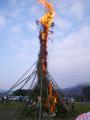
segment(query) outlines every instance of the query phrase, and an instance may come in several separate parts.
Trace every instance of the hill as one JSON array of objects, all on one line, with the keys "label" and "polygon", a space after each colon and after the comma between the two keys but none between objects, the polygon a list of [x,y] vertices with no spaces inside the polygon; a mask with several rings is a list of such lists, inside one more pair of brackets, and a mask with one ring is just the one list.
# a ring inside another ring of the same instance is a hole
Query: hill
[{"label": "hill", "polygon": [[90,84],[82,84],[80,85],[79,85],[72,87],[64,89],[63,90],[63,91],[66,96],[71,96],[69,97],[74,96],[82,96],[83,87],[84,89],[85,87],[90,85]]}]

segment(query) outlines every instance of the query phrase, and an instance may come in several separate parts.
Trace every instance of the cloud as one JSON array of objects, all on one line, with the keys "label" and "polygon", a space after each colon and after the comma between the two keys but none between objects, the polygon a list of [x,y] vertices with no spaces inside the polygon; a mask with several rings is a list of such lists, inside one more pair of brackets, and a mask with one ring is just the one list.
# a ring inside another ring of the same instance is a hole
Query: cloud
[{"label": "cloud", "polygon": [[20,1],[16,0],[9,0],[9,5],[13,7],[17,7],[15,8],[19,7],[23,7],[27,5],[26,4],[30,1],[28,0],[27,1],[27,2],[23,0],[18,0]]},{"label": "cloud", "polygon": [[[33,37],[33,39],[31,36],[31,39],[26,39],[20,36],[14,36],[10,38],[9,43],[12,48],[14,47],[11,46],[17,46],[15,47],[17,50],[17,48],[26,50],[27,49],[33,48],[33,50],[35,46],[36,48],[38,45],[38,41],[37,37]],[[33,47],[32,48],[32,46],[33,46]]]},{"label": "cloud", "polygon": [[18,26],[13,26],[11,30],[13,33],[20,33],[21,32],[21,28]]},{"label": "cloud", "polygon": [[72,22],[68,21],[67,19],[61,18],[58,16],[56,16],[55,19],[55,25],[57,25],[60,29],[64,30],[68,30],[72,25]]},{"label": "cloud", "polygon": [[[49,69],[54,76],[54,77],[56,80],[57,81],[61,79],[62,80],[58,82],[60,83],[61,82],[64,86],[65,87],[71,86],[81,83],[89,82],[90,74],[90,42],[90,26],[86,26],[88,27],[84,27],[77,31],[78,32],[73,33],[65,38],[61,40],[61,42],[58,40],[55,41],[51,44],[50,42],[49,47],[49,65]],[[52,48],[52,52],[51,50]],[[69,82],[69,86],[68,84]]]},{"label": "cloud", "polygon": [[10,46],[13,52],[14,51],[15,51],[14,60],[18,61],[16,60],[24,61],[22,60],[27,61],[31,59],[29,58],[32,58],[39,55],[37,55],[37,54],[39,50],[38,51],[39,46],[38,43],[38,39],[36,37],[29,39],[31,40],[20,37],[16,37],[15,36],[11,37],[11,39],[9,41]]},{"label": "cloud", "polygon": [[30,59],[31,58],[30,55],[27,55],[23,53],[17,53],[16,58],[17,60],[21,60]]},{"label": "cloud", "polygon": [[26,24],[28,28],[29,31],[34,31],[38,28],[37,27],[35,22],[31,23],[33,22],[27,22]]},{"label": "cloud", "polygon": [[9,0],[9,4],[14,5],[17,3],[17,0]]},{"label": "cloud", "polygon": [[[70,1],[64,0],[60,0],[62,1],[56,1],[56,13],[60,13],[58,14],[65,16],[63,17],[67,17],[67,19],[74,19],[78,21],[84,21],[84,20],[88,14],[89,9],[90,11],[90,5],[89,7],[90,1],[88,0],[84,1],[86,0],[68,0]],[[58,11],[59,10],[61,11]]]},{"label": "cloud", "polygon": [[3,29],[4,28],[6,24],[6,20],[4,16],[0,16],[0,29]]},{"label": "cloud", "polygon": [[[56,56],[55,59],[56,57],[58,61],[59,59],[58,60],[59,56],[62,61],[64,58],[64,61],[67,57],[71,59],[71,58],[73,59],[72,55],[73,57],[75,54],[79,56],[74,59],[74,60],[78,59],[78,57],[82,55],[82,57],[86,56],[87,55],[88,56],[90,48],[90,43],[89,39],[90,37],[89,33],[90,31],[90,27],[84,27],[82,28],[78,31],[61,40],[61,43],[59,40],[54,43],[53,42],[53,46],[50,45],[51,48],[49,48],[54,50],[54,52],[52,52],[52,57],[54,60],[54,55]],[[85,55],[85,53],[85,51],[88,53]],[[57,61],[56,63],[58,63]],[[55,47],[56,46],[58,47]]]},{"label": "cloud", "polygon": [[68,14],[73,16],[74,18],[79,19],[81,20],[84,16],[85,10],[84,9],[84,5],[83,1],[78,0],[80,1],[75,0],[77,1],[73,2],[73,3],[70,7],[68,13]]},{"label": "cloud", "polygon": [[24,18],[23,14],[22,16],[23,8],[11,8],[10,10],[9,8],[9,13],[8,15],[8,11],[6,15],[9,17],[7,18],[11,20],[9,21],[13,21],[12,22],[16,20],[16,22],[19,22],[23,20]]}]

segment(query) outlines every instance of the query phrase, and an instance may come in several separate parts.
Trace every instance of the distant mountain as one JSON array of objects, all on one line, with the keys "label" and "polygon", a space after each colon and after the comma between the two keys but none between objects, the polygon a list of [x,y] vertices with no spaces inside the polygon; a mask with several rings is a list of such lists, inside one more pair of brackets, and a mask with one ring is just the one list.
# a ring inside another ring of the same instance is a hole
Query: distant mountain
[{"label": "distant mountain", "polygon": [[[78,96],[76,95],[81,96],[82,96],[82,91],[84,87],[89,86],[90,86],[90,83],[83,83],[85,84],[81,84],[73,87],[62,89],[62,91],[65,95],[66,96]],[[4,94],[7,90],[3,89],[4,90],[0,89],[0,94]],[[11,91],[12,94],[14,91]]]},{"label": "distant mountain", "polygon": [[63,93],[67,96],[74,96],[79,95],[77,96],[82,96],[82,92],[83,88],[90,85],[90,84],[82,84],[74,87],[63,89]]},{"label": "distant mountain", "polygon": [[2,90],[1,88],[0,93],[1,94],[2,94],[6,92],[8,90]]}]

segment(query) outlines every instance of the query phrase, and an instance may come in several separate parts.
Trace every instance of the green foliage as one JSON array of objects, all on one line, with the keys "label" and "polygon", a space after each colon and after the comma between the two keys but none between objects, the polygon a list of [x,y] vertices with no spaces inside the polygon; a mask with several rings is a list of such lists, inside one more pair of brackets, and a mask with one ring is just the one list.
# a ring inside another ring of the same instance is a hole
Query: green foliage
[{"label": "green foliage", "polygon": [[74,97],[75,101],[80,102],[82,98],[82,96],[75,95],[77,96]]},{"label": "green foliage", "polygon": [[22,111],[22,113],[24,116],[25,117],[33,117],[31,118],[37,117],[37,115],[36,108],[34,107],[30,108],[32,107],[25,106]]},{"label": "green foliage", "polygon": [[78,114],[84,113],[90,111],[90,103],[86,102],[80,102],[82,103],[77,103],[75,106],[76,110],[80,113]]},{"label": "green foliage", "polygon": [[13,95],[20,96],[21,95],[22,96],[26,96],[31,90],[17,89],[19,90],[16,90],[13,94]]},{"label": "green foliage", "polygon": [[[31,107],[26,106],[23,102],[15,102],[11,101],[13,102],[3,103],[5,104],[0,103],[0,120],[37,120],[37,117],[38,115],[36,111],[36,108],[33,107],[31,110]],[[79,115],[86,112],[90,111],[90,105],[89,101],[88,103],[83,102],[85,103],[83,103],[77,102],[79,103],[75,103],[75,107],[74,109],[70,109],[67,114],[68,115],[66,115],[62,113],[64,112],[60,111],[62,106],[61,105],[57,106],[57,110],[60,110],[56,112],[58,113],[57,114],[58,116],[54,118],[51,119],[54,120],[61,120],[59,119],[66,120],[73,120]],[[42,120],[49,120],[45,118],[45,119]]]},{"label": "green foliage", "polygon": [[61,104],[58,104],[56,107],[56,113],[57,117],[65,118],[66,115],[67,117],[67,109],[65,108],[66,107]]},{"label": "green foliage", "polygon": [[83,88],[83,95],[86,99],[90,101],[90,86],[87,86]]}]

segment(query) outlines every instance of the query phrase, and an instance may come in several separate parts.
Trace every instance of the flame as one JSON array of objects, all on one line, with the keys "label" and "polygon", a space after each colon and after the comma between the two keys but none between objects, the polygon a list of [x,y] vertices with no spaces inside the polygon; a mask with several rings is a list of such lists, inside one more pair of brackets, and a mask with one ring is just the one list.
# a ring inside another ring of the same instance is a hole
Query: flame
[{"label": "flame", "polygon": [[52,81],[50,80],[49,84],[48,88],[49,86],[48,90],[49,88],[49,96],[47,97],[51,98],[52,96]]},{"label": "flame", "polygon": [[50,3],[46,0],[39,0],[40,3],[44,5],[43,6],[49,11],[41,18],[40,23],[46,27],[47,29],[48,30],[52,24],[53,22],[53,20],[55,13],[54,9],[51,3]]},{"label": "flame", "polygon": [[51,3],[50,3],[46,0],[39,0],[40,3],[43,4],[44,7],[51,11],[54,11],[54,9]]}]

